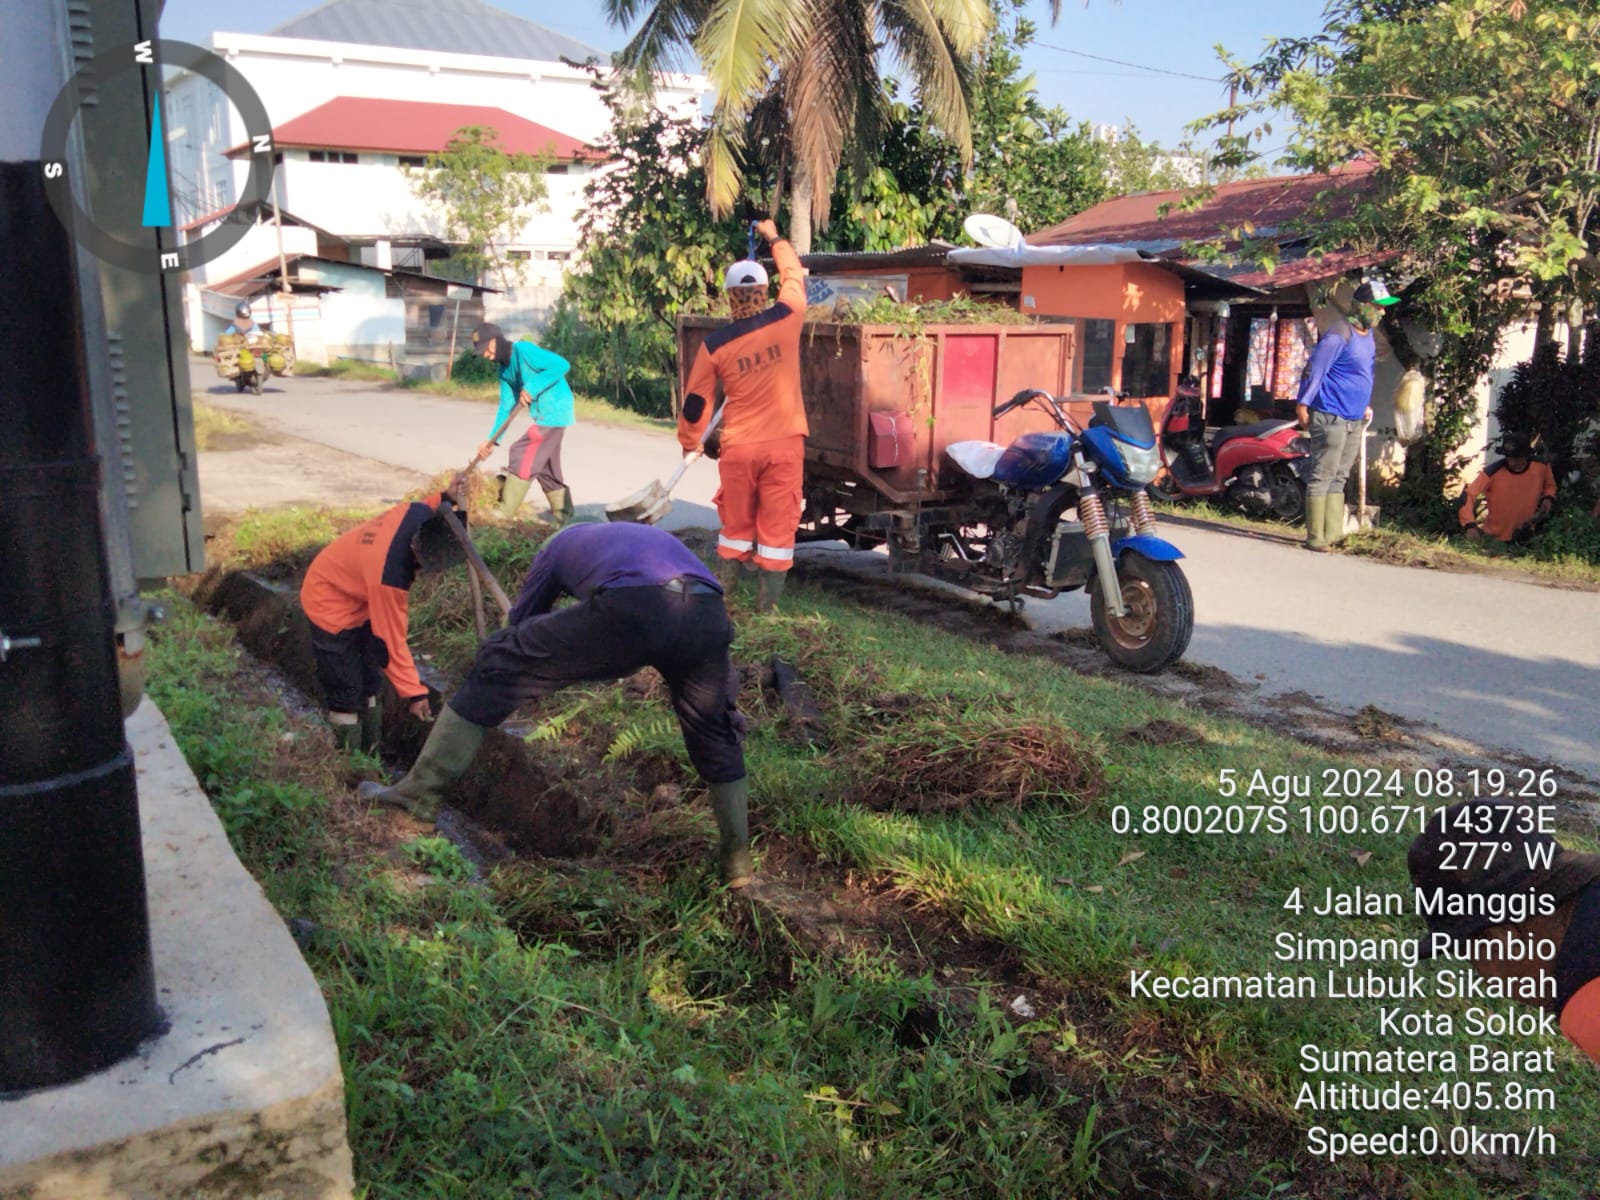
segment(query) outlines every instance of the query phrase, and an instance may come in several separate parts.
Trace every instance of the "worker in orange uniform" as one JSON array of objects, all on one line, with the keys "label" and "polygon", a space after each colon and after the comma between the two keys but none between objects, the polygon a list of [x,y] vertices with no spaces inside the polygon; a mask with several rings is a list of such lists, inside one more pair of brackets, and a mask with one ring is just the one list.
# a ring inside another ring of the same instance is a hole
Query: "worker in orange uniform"
[{"label": "worker in orange uniform", "polygon": [[335,737],[343,748],[373,753],[378,746],[381,715],[376,701],[381,677],[386,675],[411,715],[424,721],[431,717],[427,688],[421,683],[408,646],[408,593],[418,572],[441,570],[464,560],[462,548],[439,514],[439,509],[465,482],[459,474],[445,491],[419,502],[402,503],[346,532],[323,549],[312,562],[301,587],[300,601],[311,627],[311,639],[317,674]]},{"label": "worker in orange uniform", "polygon": [[[1429,932],[1419,943],[1420,957],[1470,962],[1485,985],[1475,995],[1539,1003],[1551,1016],[1550,1024],[1593,1061],[1600,1065],[1600,855],[1565,848],[1542,830],[1548,815],[1527,801],[1504,798],[1477,798],[1436,810],[1409,847],[1407,861],[1418,912],[1424,914]],[[1487,846],[1487,855],[1472,852]]]},{"label": "worker in orange uniform", "polygon": [[796,531],[802,511],[805,440],[809,432],[801,391],[799,347],[806,304],[803,269],[794,250],[770,218],[755,225],[755,232],[768,242],[779,273],[778,301],[768,307],[768,276],[760,264],[749,259],[734,263],[724,281],[733,320],[707,337],[690,368],[678,434],[686,455],[698,448],[710,419],[715,386],[720,380],[725,396],[719,463],[721,484],[715,500],[722,526],[718,542],[718,579],[730,595],[745,561],[760,567],[756,611],[775,610],[793,559]]},{"label": "worker in orange uniform", "polygon": [[[1553,508],[1557,488],[1549,465],[1530,456],[1530,440],[1524,433],[1508,432],[1501,437],[1500,447],[1503,458],[1485,469],[1468,485],[1457,516],[1469,539],[1476,540],[1484,534],[1505,543],[1529,536]],[[1484,514],[1480,522],[1477,507],[1480,496],[1484,502]]]}]

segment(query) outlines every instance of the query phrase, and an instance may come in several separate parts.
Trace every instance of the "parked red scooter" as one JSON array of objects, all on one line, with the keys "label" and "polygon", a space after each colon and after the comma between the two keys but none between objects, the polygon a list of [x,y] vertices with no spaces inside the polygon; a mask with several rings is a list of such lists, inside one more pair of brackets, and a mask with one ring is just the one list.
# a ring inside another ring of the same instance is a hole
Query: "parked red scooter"
[{"label": "parked red scooter", "polygon": [[1294,523],[1304,519],[1308,445],[1294,421],[1272,420],[1211,430],[1206,430],[1198,381],[1192,376],[1184,376],[1162,422],[1158,440],[1165,471],[1148,487],[1152,495],[1164,500],[1220,496],[1249,515]]}]

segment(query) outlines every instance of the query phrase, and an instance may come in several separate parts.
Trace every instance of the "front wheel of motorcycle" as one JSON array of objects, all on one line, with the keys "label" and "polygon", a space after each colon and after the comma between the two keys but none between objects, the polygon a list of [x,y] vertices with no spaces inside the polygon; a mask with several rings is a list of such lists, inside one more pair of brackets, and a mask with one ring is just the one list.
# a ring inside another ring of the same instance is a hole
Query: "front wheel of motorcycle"
[{"label": "front wheel of motorcycle", "polygon": [[1193,598],[1185,575],[1177,563],[1152,560],[1130,550],[1123,554],[1118,570],[1125,615],[1117,618],[1107,611],[1098,582],[1089,582],[1093,628],[1100,647],[1114,663],[1128,670],[1145,674],[1161,670],[1183,654],[1192,636],[1194,624]]}]

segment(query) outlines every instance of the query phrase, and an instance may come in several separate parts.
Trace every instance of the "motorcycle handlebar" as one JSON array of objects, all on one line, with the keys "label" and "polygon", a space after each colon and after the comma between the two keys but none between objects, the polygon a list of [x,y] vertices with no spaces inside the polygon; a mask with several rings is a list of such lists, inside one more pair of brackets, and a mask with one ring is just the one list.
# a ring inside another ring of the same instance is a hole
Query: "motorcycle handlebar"
[{"label": "motorcycle handlebar", "polygon": [[1030,401],[1036,396],[1043,396],[1049,399],[1049,394],[1040,389],[1023,389],[1015,394],[1011,399],[994,408],[991,415],[997,418]]}]

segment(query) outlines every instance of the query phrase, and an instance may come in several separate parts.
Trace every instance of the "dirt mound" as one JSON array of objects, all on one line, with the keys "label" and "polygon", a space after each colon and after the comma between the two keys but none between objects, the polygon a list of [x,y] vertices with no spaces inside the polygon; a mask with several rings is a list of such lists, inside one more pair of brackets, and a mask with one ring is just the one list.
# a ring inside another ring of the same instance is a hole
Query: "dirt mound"
[{"label": "dirt mound", "polygon": [[1032,802],[1057,802],[1083,808],[1104,792],[1105,776],[1099,754],[1072,730],[1058,725],[1013,723],[1004,713],[994,717],[920,721],[891,727],[867,740],[859,757],[860,781],[847,793],[846,800],[880,811],[937,812],[980,806],[1020,807]]}]

